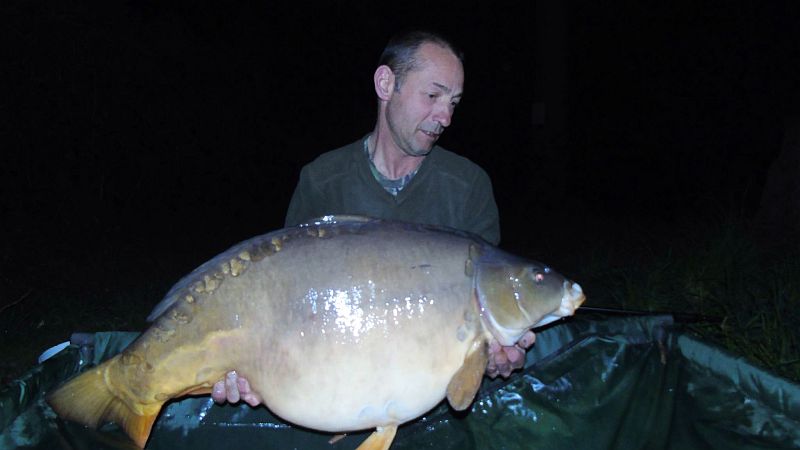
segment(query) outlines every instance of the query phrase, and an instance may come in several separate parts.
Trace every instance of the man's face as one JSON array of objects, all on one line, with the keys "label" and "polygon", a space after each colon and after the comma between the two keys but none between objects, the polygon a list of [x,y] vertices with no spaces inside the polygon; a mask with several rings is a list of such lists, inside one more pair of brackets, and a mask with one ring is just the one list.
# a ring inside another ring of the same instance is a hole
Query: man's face
[{"label": "man's face", "polygon": [[417,57],[422,63],[419,69],[408,72],[399,87],[395,85],[386,107],[386,119],[393,139],[400,149],[410,156],[422,156],[427,155],[446,127],[450,125],[454,110],[462,95],[464,74],[462,65],[456,56],[449,50],[435,44],[427,43],[420,46],[417,52]]}]

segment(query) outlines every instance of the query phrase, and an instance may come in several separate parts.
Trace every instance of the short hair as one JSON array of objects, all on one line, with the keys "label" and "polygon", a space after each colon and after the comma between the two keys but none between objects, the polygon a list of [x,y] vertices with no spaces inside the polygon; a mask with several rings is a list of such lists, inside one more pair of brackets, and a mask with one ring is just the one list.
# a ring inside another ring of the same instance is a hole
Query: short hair
[{"label": "short hair", "polygon": [[417,51],[422,44],[429,43],[436,44],[451,51],[459,60],[463,64],[464,56],[462,52],[457,48],[447,39],[441,35],[431,31],[421,30],[409,30],[398,33],[391,38],[384,49],[378,61],[378,66],[385,65],[391,69],[395,76],[395,86],[398,90],[408,72],[420,69],[421,63],[417,57]]}]

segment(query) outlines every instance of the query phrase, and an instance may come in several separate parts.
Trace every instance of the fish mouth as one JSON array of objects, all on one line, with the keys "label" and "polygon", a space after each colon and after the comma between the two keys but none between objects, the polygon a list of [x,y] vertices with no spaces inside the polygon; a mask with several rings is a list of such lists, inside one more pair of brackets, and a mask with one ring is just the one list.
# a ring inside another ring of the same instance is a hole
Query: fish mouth
[{"label": "fish mouth", "polygon": [[561,305],[558,311],[559,314],[562,314],[562,317],[573,315],[575,311],[586,299],[584,292],[579,284],[565,280],[564,285],[565,294],[562,298]]},{"label": "fish mouth", "polygon": [[560,319],[574,314],[576,310],[586,299],[584,292],[579,284],[568,280],[563,281],[563,288],[564,292],[558,309],[545,316],[531,328],[535,328],[543,326]]}]

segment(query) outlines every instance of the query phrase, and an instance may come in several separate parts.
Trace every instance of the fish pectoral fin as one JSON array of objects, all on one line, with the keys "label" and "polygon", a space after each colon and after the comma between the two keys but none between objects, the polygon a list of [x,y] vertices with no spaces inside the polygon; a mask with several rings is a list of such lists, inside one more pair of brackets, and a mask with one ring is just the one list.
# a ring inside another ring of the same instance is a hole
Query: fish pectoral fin
[{"label": "fish pectoral fin", "polygon": [[379,427],[355,450],[388,450],[397,432],[397,425],[389,425],[387,426]]},{"label": "fish pectoral fin", "polygon": [[447,397],[448,401],[453,408],[459,411],[466,409],[472,402],[480,386],[488,361],[488,350],[486,341],[483,339],[477,339],[473,342],[472,347],[467,355],[463,364],[450,381],[447,387]]}]

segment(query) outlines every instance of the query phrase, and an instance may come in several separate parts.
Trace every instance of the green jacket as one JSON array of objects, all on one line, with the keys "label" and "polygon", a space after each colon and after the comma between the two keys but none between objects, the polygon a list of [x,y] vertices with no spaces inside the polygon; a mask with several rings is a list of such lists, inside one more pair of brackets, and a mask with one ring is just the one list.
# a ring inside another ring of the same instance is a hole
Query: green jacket
[{"label": "green jacket", "polygon": [[500,241],[499,217],[489,177],[484,170],[467,159],[436,146],[423,161],[415,176],[396,197],[386,192],[371,172],[368,158],[363,151],[363,138],[353,143],[323,154],[302,168],[299,181],[291,200],[286,219],[286,226],[293,226],[325,215],[342,214],[353,214],[418,223],[446,226],[474,233],[495,245]]}]

